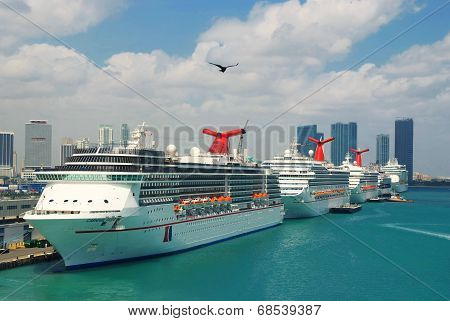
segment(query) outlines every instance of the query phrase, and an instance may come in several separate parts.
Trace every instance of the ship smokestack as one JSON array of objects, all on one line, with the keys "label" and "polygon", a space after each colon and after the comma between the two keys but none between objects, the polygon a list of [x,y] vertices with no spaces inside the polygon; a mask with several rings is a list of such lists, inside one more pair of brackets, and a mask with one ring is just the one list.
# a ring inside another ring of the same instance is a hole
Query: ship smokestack
[{"label": "ship smokestack", "polygon": [[212,154],[228,154],[229,152],[228,138],[234,136],[245,134],[245,129],[236,129],[224,132],[219,132],[206,128],[201,131],[205,134],[215,137],[213,142],[208,151]]},{"label": "ship smokestack", "polygon": [[350,148],[350,151],[356,154],[356,165],[360,167],[362,167],[362,154],[369,151],[369,149],[359,150],[355,150],[357,149]]},{"label": "ship smokestack", "polygon": [[336,138],[332,137],[323,140],[319,140],[312,137],[308,137],[308,140],[315,143],[317,145],[314,157],[314,160],[320,161],[324,161],[325,160],[323,146],[326,142],[327,143],[332,141]]}]

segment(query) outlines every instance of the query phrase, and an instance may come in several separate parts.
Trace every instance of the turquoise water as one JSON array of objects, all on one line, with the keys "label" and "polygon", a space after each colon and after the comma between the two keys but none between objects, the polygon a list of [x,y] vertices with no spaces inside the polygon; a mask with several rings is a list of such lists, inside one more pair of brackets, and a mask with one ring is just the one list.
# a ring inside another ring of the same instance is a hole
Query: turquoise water
[{"label": "turquoise water", "polygon": [[405,196],[415,203],[367,203],[359,213],[352,215],[332,214],[312,219],[286,221],[281,226],[180,254],[148,260],[68,272],[56,267],[43,272],[55,262],[32,265],[0,272],[0,299],[23,286],[20,290],[9,296],[8,300],[442,300],[450,297],[450,189],[412,188]]}]

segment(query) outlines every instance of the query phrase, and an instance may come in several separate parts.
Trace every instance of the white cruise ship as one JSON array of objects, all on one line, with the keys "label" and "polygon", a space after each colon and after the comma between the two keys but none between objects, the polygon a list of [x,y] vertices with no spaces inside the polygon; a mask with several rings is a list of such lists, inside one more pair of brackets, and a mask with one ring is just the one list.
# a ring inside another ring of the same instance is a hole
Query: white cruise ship
[{"label": "white cruise ship", "polygon": [[381,172],[379,172],[378,179],[378,186],[379,196],[391,196],[392,192],[392,190],[391,177]]},{"label": "white cruise ship", "polygon": [[381,167],[381,172],[385,174],[390,176],[391,180],[392,190],[397,193],[407,192],[408,188],[408,172],[405,165],[400,165],[396,158],[390,160],[386,165]]},{"label": "white cruise ship", "polygon": [[[178,156],[175,146],[169,145],[165,152],[146,147],[147,130],[144,125],[132,133],[134,138],[127,147],[95,148],[76,151],[64,165],[51,170],[37,172],[37,178],[48,183],[34,210],[27,213],[24,218],[40,231],[59,252],[68,268],[83,267],[178,252],[275,226],[282,223],[284,216],[279,187],[278,176],[255,164],[234,159],[228,155],[227,133],[218,133],[210,152],[203,154],[194,146],[189,156]],[[221,147],[220,155],[214,152]]]},{"label": "white cruise ship", "polygon": [[270,168],[279,174],[280,186],[282,198],[285,208],[286,218],[303,218],[312,217],[325,214],[329,212],[330,208],[337,207],[349,203],[350,199],[349,186],[349,172],[345,170],[339,169],[323,160],[323,151],[322,146],[326,141],[315,142],[318,143],[315,155],[315,159],[312,158],[314,152],[310,151],[309,157],[304,156],[299,154],[297,150],[297,144],[293,143],[290,149],[285,151],[283,156],[277,156],[270,160],[263,162],[263,167]]},{"label": "white cruise ship", "polygon": [[378,182],[379,172],[362,167],[361,153],[368,150],[360,151],[352,150],[358,152],[356,161],[352,164],[350,156],[348,153],[342,165],[338,167],[349,172],[350,176],[349,178],[350,198],[351,203],[363,203],[372,198],[379,197]]}]

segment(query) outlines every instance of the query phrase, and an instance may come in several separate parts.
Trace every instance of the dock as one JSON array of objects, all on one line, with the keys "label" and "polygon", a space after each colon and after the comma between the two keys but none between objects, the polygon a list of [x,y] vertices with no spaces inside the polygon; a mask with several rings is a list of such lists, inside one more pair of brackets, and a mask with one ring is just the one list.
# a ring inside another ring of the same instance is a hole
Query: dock
[{"label": "dock", "polygon": [[0,270],[8,269],[31,264],[59,259],[61,258],[59,254],[51,247],[45,248],[28,248],[13,250],[9,251],[8,253],[0,254]]}]

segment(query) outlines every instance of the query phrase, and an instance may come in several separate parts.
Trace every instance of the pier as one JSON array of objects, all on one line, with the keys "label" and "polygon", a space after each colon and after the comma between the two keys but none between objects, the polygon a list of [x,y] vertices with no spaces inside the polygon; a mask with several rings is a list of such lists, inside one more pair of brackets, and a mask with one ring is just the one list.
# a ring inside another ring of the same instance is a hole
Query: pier
[{"label": "pier", "polygon": [[0,255],[0,270],[8,269],[35,263],[49,261],[59,259],[61,258],[59,254],[51,247],[45,248],[28,248],[13,250],[7,253]]}]

